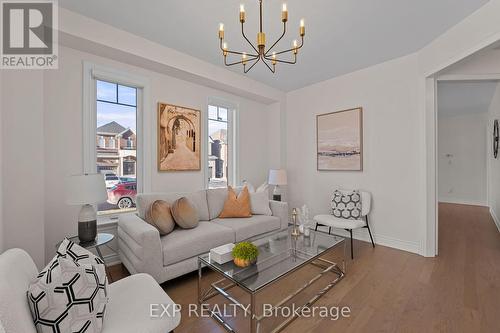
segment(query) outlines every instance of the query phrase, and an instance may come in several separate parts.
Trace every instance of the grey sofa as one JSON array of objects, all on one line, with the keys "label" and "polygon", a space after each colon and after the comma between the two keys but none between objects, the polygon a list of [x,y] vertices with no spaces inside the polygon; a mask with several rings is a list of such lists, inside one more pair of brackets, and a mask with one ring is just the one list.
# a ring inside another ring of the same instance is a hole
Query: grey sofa
[{"label": "grey sofa", "polygon": [[[218,217],[223,208],[227,195],[227,188],[205,190],[189,193],[159,193],[139,194],[136,201],[137,213],[124,214],[120,216],[118,224],[118,240],[120,257],[122,262],[131,274],[140,273],[148,273],[161,283],[196,270],[198,266],[197,257],[220,245],[250,240],[276,231],[286,229],[288,224],[288,203],[273,201],[269,202],[273,216],[261,215],[254,215],[249,218],[233,218],[219,219]],[[147,208],[156,200],[160,199],[171,203],[181,197],[187,197],[198,211],[200,219],[199,226],[193,229],[183,229],[177,228],[170,234],[160,237],[158,230],[144,220]]]}]

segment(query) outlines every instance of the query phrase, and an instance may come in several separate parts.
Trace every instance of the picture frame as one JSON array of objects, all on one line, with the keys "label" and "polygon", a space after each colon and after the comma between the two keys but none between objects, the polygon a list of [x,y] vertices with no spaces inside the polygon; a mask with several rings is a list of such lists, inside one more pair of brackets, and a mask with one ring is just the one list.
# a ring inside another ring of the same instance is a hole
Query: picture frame
[{"label": "picture frame", "polygon": [[316,115],[316,147],[317,171],[363,171],[363,107],[354,108],[322,114]]},{"label": "picture frame", "polygon": [[157,111],[157,166],[159,172],[188,171],[201,171],[201,111],[197,109],[162,102],[158,102]]}]

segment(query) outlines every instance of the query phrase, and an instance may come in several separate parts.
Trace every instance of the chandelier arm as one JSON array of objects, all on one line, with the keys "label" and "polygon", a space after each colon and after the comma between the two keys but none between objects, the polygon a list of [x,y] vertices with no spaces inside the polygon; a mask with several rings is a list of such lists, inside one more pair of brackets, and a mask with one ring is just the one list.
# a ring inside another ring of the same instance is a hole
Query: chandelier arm
[{"label": "chandelier arm", "polygon": [[227,66],[233,66],[239,64],[244,64],[242,63],[252,61],[254,60],[258,58],[259,57],[254,57],[244,60],[246,61],[241,60],[236,62],[231,63],[227,63],[226,57],[225,56],[224,63]]},{"label": "chandelier arm", "polygon": [[[223,53],[233,54],[237,55],[241,55],[246,54],[243,52],[234,51],[228,50],[224,50],[223,46],[223,42],[221,38],[220,44],[220,48]],[[258,54],[251,54],[245,53],[248,55],[246,56],[254,57],[258,57]]]},{"label": "chandelier arm", "polygon": [[260,60],[262,58],[258,57],[257,56],[256,60],[248,69],[244,68],[244,72],[245,74],[249,72]]},{"label": "chandelier arm", "polygon": [[297,60],[297,57],[296,54],[293,61],[282,60],[278,59],[267,58],[267,57],[264,59],[271,61],[276,61],[278,63],[292,64],[296,64]]},{"label": "chandelier arm", "polygon": [[246,36],[244,32],[244,22],[242,22],[241,25],[241,31],[244,38],[250,45],[256,53],[260,53],[259,52]]},{"label": "chandelier arm", "polygon": [[271,68],[267,62],[266,63],[265,59],[263,59],[263,62],[269,70],[273,73],[275,73],[275,69]]},{"label": "chandelier arm", "polygon": [[301,45],[295,48],[288,49],[283,51],[277,52],[276,51],[276,55],[282,54],[284,53],[293,52],[294,50],[298,50],[302,48],[304,44],[304,37],[302,37]]},{"label": "chandelier arm", "polygon": [[282,34],[274,44],[266,51],[264,55],[267,56],[268,54],[285,35],[286,33],[286,20],[283,24],[283,32]]}]

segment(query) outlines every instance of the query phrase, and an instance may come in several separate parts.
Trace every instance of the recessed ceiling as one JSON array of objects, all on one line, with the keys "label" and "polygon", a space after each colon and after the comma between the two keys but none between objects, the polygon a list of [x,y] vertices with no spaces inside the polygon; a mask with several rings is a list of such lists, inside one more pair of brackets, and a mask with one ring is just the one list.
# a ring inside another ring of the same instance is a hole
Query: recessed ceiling
[{"label": "recessed ceiling", "polygon": [[[276,75],[269,72],[263,64],[258,64],[247,76],[284,91],[289,91],[415,52],[486,3],[488,0],[381,0],[374,1],[360,0],[287,0],[290,18],[286,37],[282,41],[283,48],[288,47],[298,35],[299,20],[305,17],[307,30],[305,44],[299,55],[297,64],[278,66]],[[150,0],[146,1],[130,0],[111,1],[95,0],[59,0],[60,6],[209,62],[224,66],[218,45],[217,31],[219,22],[225,22],[226,40],[230,47],[249,52],[241,37],[239,19],[239,2],[232,0]],[[281,0],[264,0],[264,29],[267,33],[268,42],[280,36],[282,25],[280,20]],[[254,41],[258,28],[258,0],[241,0],[247,12],[246,32],[250,40]],[[242,68],[230,68],[237,72],[242,72]]]},{"label": "recessed ceiling", "polygon": [[448,116],[478,113],[484,113],[488,112],[490,106],[496,91],[498,84],[496,81],[476,81],[472,82],[456,81],[450,81],[446,82],[439,82],[438,85],[437,95],[438,103],[438,116]]}]

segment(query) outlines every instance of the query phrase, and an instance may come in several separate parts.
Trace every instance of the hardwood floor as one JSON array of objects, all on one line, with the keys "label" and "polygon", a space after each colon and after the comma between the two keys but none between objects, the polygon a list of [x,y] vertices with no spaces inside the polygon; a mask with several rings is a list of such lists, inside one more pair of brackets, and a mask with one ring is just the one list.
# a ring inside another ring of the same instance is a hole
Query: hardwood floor
[{"label": "hardwood floor", "polygon": [[[333,321],[328,318],[298,318],[283,332],[312,332],[316,333],[329,332],[500,332],[500,235],[486,207],[447,204],[439,204],[439,256],[435,258],[426,258],[413,254],[381,246],[372,249],[371,244],[355,240],[354,250],[355,256],[354,262],[348,259],[347,276],[315,304],[319,306],[348,306],[351,310],[351,316]],[[163,287],[173,300],[183,306],[182,321],[175,333],[201,332],[205,333],[226,332],[223,328],[210,318],[188,317],[186,308],[189,303],[196,303],[197,285],[196,274],[191,274],[165,283]],[[115,281],[129,274],[120,264],[109,268],[109,272]]]}]

